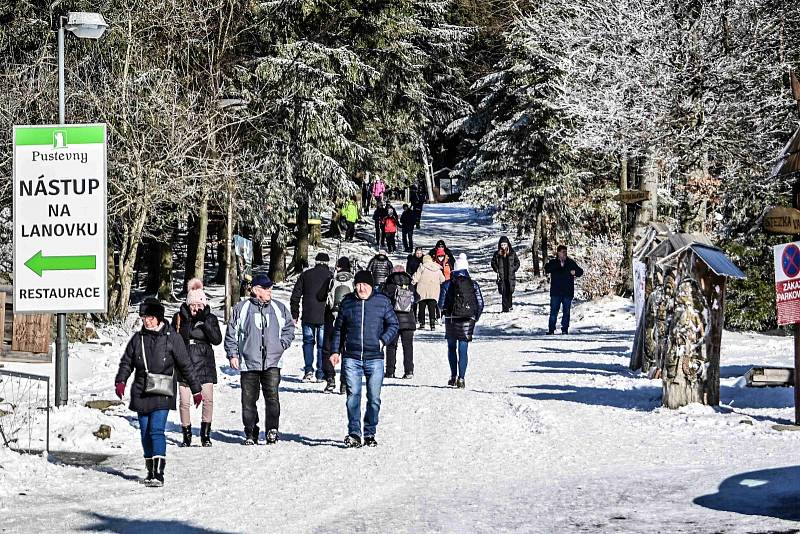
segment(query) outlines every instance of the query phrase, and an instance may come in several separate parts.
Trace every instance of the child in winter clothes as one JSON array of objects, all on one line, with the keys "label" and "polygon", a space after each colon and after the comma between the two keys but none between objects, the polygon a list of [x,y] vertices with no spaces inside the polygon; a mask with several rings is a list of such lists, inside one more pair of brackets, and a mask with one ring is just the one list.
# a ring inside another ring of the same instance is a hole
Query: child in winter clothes
[{"label": "child in winter clothes", "polygon": [[[172,318],[172,326],[182,337],[186,345],[187,353],[195,368],[195,374],[202,387],[202,415],[200,431],[201,445],[205,447],[211,446],[210,434],[213,412],[213,385],[217,383],[217,376],[213,345],[219,345],[222,341],[218,318],[211,312],[201,279],[193,278],[187,285],[188,290],[186,301]],[[188,385],[183,378],[179,376],[179,408],[183,437],[182,446],[191,446],[192,432],[190,410],[192,394]]]},{"label": "child in winter clothes", "polygon": [[450,280],[451,272],[451,267],[448,254],[446,248],[442,247],[435,248],[435,254],[433,258],[434,262],[435,262],[441,266],[445,279],[446,280]]},{"label": "child in winter clothes", "polygon": [[383,221],[383,229],[386,239],[387,251],[393,254],[396,250],[396,235],[399,224],[398,218],[395,209],[392,207],[388,207],[388,212]]}]

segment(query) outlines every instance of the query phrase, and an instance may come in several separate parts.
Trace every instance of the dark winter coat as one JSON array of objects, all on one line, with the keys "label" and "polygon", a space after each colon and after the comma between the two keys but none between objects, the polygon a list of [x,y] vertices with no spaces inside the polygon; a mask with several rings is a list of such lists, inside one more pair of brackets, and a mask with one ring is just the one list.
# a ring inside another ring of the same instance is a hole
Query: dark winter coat
[{"label": "dark winter coat", "polygon": [[[316,266],[303,272],[295,284],[290,300],[290,310],[294,321],[301,317],[304,324],[315,325],[323,325],[326,301],[318,298],[321,288],[329,286],[332,275],[327,265],[318,263]],[[300,306],[302,298],[302,318],[300,312]]]},{"label": "dark winter coat", "polygon": [[417,208],[421,208],[427,200],[427,191],[423,188],[417,187],[416,189],[412,189],[410,200],[413,207]]},{"label": "dark winter coat", "polygon": [[[574,298],[574,292],[575,278],[579,277],[583,275],[583,270],[579,267],[575,261],[568,257],[563,266],[558,258],[551,259],[545,266],[545,272],[551,275],[551,280],[550,295]],[[569,272],[575,270],[574,276]]]},{"label": "dark winter coat", "polygon": [[[506,280],[509,280],[511,293],[515,291],[516,273],[520,267],[520,263],[518,257],[510,244],[509,240],[504,235],[498,244],[498,249],[494,254],[491,261],[492,270],[497,273],[497,280],[498,290],[502,293],[503,289],[503,285]],[[501,256],[499,249],[499,245],[504,242],[509,243],[509,254],[506,256]]]},{"label": "dark winter coat", "polygon": [[130,409],[142,415],[165,409],[176,410],[176,388],[177,380],[173,379],[173,396],[144,394],[146,379],[145,365],[143,360],[142,343],[143,338],[149,373],[172,375],[177,370],[188,384],[193,394],[201,392],[201,384],[197,378],[193,364],[187,353],[183,339],[169,324],[162,322],[162,328],[155,332],[144,328],[133,334],[127,345],[120,361],[115,383],[126,383],[131,374],[135,374],[130,389]]},{"label": "dark winter coat", "polygon": [[[406,286],[407,289],[414,291],[411,277],[405,272],[395,272],[390,275],[383,287],[382,292],[391,300],[393,308],[395,305],[395,293],[398,286]],[[409,330],[416,330],[416,320],[413,311],[405,312],[395,311],[399,324],[400,331]],[[415,301],[417,300],[415,294]]]},{"label": "dark winter coat", "polygon": [[413,277],[413,276],[422,264],[422,257],[417,258],[415,254],[408,255],[405,270],[408,275]]},{"label": "dark winter coat", "polygon": [[[195,316],[192,316],[188,306],[184,303],[173,317],[171,326],[180,334],[186,345],[188,355],[195,369],[196,377],[201,384],[212,383],[217,384],[217,368],[214,354],[213,345],[219,345],[222,341],[218,318],[212,313],[208,305]],[[178,372],[178,382],[186,382]]]},{"label": "dark winter coat", "polygon": [[376,224],[380,224],[382,229],[383,222],[382,221],[388,216],[389,212],[387,207],[383,206],[378,206],[374,211],[372,217]]},{"label": "dark winter coat", "polygon": [[436,259],[436,249],[443,245],[444,247],[445,253],[448,259],[448,262],[452,269],[455,264],[455,258],[453,254],[448,247],[444,246],[444,242],[441,240],[430,250],[429,254],[432,258]]},{"label": "dark winter coat", "polygon": [[401,215],[400,220],[400,224],[401,228],[407,231],[413,230],[415,226],[416,222],[416,216],[411,209],[405,209]]},{"label": "dark winter coat", "polygon": [[347,295],[341,303],[339,313],[336,320],[331,345],[331,351],[340,353],[344,358],[352,358],[366,360],[383,358],[382,346],[390,344],[397,336],[399,332],[399,324],[391,302],[384,294],[374,291],[367,300],[360,299],[355,292]]},{"label": "dark winter coat", "polygon": [[[457,340],[471,342],[473,337],[475,326],[484,310],[484,301],[478,284],[470,278],[469,273],[465,270],[459,270],[452,273],[451,279],[443,282],[439,300],[439,306],[445,318],[445,334],[446,338],[452,338]],[[478,306],[478,311],[477,316],[473,319],[451,318],[449,315],[453,305],[454,295],[453,281],[457,278],[463,277],[468,278],[472,283],[476,295]]]},{"label": "dark winter coat", "polygon": [[369,261],[367,268],[373,276],[375,285],[383,284],[391,273],[393,269],[393,265],[390,259],[385,254],[378,254]]}]

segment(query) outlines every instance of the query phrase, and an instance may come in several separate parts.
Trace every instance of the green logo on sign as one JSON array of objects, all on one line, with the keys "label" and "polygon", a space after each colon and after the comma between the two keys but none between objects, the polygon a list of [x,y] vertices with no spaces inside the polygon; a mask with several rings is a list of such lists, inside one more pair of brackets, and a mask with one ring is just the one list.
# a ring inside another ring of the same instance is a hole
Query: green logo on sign
[{"label": "green logo on sign", "polygon": [[53,149],[67,148],[66,139],[66,130],[53,130]]}]

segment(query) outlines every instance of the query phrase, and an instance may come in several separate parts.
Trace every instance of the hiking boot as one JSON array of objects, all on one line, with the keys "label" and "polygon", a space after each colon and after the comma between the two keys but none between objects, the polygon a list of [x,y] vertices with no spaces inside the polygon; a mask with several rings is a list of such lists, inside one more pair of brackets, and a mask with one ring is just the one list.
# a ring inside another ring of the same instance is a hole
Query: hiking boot
[{"label": "hiking boot", "polygon": [[456,387],[459,389],[465,389],[465,379],[463,378],[458,378],[456,382]]},{"label": "hiking boot", "polygon": [[434,323],[433,322],[430,326],[430,330],[433,331],[437,330],[436,329],[436,324]]},{"label": "hiking boot", "polygon": [[413,379],[413,373],[405,373],[402,378],[402,379],[407,380]]},{"label": "hiking boot", "polygon": [[329,394],[331,394],[335,392],[335,380],[333,379],[329,379],[325,388],[324,389],[324,393]]},{"label": "hiking boot", "polygon": [[374,437],[375,436],[366,436],[364,439],[364,445],[368,447],[377,447],[377,442]]},{"label": "hiking boot", "polygon": [[447,385],[450,386],[455,386],[457,381],[456,377],[452,377],[448,380]]},{"label": "hiking boot", "polygon": [[303,378],[302,381],[308,383],[313,382],[316,380],[313,372],[309,372],[305,373]]},{"label": "hiking boot", "polygon": [[192,439],[192,431],[191,424],[187,426],[182,426],[182,436],[183,440],[180,446],[183,447],[190,447]]},{"label": "hiking boot", "polygon": [[420,322],[419,324],[419,328],[420,330],[424,330],[425,326],[425,323],[424,322]]},{"label": "hiking boot", "polygon": [[244,445],[254,445],[258,444],[260,430],[257,426],[252,429],[248,430],[246,427],[245,432],[245,438],[242,443]]},{"label": "hiking boot", "polygon": [[266,443],[269,445],[277,443],[278,439],[278,433],[277,429],[271,429],[267,431],[266,438]]},{"label": "hiking boot", "polygon": [[147,473],[147,477],[139,482],[145,485],[149,485],[154,478],[154,463],[153,458],[145,458],[145,462]]},{"label": "hiking boot", "polygon": [[355,435],[351,434],[345,438],[344,443],[347,448],[360,448],[362,445],[362,441],[360,436]]},{"label": "hiking boot", "polygon": [[386,373],[384,376],[384,378],[387,378],[392,379],[396,378],[394,372],[390,372],[392,373]]},{"label": "hiking boot", "polygon": [[211,422],[201,423],[200,433],[201,443],[202,447],[211,447],[212,443],[210,437]]},{"label": "hiking boot", "polygon": [[159,456],[153,458],[153,477],[147,485],[149,487],[163,487],[164,483],[164,479],[165,457]]}]

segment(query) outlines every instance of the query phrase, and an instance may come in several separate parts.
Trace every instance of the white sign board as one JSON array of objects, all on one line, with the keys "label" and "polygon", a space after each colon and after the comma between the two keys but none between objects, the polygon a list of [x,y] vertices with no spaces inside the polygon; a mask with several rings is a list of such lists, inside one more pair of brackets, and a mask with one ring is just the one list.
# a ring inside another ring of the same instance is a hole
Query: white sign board
[{"label": "white sign board", "polygon": [[634,292],[635,314],[636,324],[638,325],[645,307],[647,268],[646,264],[635,259],[632,261],[632,266],[634,282],[633,286]]},{"label": "white sign board", "polygon": [[774,246],[774,260],[777,314],[778,324],[782,325],[800,323],[800,242],[795,242]]},{"label": "white sign board", "polygon": [[14,313],[82,313],[107,311],[106,210],[107,203],[106,166],[106,129],[104,125],[15,126],[13,131]]}]

